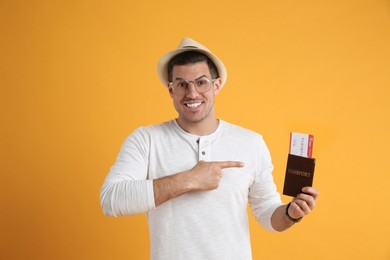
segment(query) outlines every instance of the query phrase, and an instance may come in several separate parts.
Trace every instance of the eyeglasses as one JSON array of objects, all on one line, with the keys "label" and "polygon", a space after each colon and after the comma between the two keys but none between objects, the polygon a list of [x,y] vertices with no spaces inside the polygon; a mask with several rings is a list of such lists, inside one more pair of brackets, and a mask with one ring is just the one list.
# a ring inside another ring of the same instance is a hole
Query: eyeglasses
[{"label": "eyeglasses", "polygon": [[168,83],[172,88],[175,93],[180,94],[186,93],[189,87],[190,87],[190,83],[192,83],[197,91],[197,92],[202,93],[209,91],[212,86],[213,86],[215,79],[210,80],[206,77],[201,77],[201,78],[193,80],[194,81],[188,81],[183,79],[179,79],[173,82]]}]

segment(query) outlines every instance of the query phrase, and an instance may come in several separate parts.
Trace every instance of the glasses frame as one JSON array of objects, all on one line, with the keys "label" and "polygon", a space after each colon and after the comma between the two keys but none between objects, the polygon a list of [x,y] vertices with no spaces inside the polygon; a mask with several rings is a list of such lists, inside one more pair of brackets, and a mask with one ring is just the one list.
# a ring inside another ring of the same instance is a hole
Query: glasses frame
[{"label": "glasses frame", "polygon": [[[190,83],[192,83],[198,93],[205,93],[209,91],[214,84],[215,80],[216,80],[219,78],[213,79],[210,80],[208,77],[205,76],[203,76],[199,78],[194,80],[189,81],[187,80],[181,79],[180,82],[184,82],[188,83],[188,86],[183,93],[186,93],[188,90],[190,86]],[[201,80],[201,79],[205,79],[211,83],[208,89],[204,91],[199,91],[198,87],[196,83],[196,81]],[[174,82],[169,82],[169,86],[171,87],[173,91],[175,91]]]}]

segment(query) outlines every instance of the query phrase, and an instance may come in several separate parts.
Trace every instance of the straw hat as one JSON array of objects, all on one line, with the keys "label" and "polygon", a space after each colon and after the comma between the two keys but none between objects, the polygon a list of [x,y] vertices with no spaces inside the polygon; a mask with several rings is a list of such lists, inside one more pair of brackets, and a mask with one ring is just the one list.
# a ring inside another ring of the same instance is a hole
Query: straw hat
[{"label": "straw hat", "polygon": [[183,52],[190,51],[194,51],[199,52],[206,55],[215,65],[218,71],[220,77],[222,81],[221,88],[223,87],[226,82],[227,78],[227,72],[225,67],[221,60],[216,56],[207,48],[199,43],[190,38],[184,38],[180,43],[177,49],[170,52],[165,55],[159,60],[158,65],[158,75],[164,86],[167,86],[168,78],[168,64],[171,59],[178,54]]}]

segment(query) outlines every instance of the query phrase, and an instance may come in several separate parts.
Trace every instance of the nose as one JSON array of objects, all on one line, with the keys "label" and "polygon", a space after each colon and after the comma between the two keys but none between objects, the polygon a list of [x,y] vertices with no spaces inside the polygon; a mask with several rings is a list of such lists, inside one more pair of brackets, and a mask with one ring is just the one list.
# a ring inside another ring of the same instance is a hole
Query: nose
[{"label": "nose", "polygon": [[192,82],[191,82],[188,87],[186,91],[186,96],[193,99],[197,97],[199,94],[196,88],[194,83]]}]

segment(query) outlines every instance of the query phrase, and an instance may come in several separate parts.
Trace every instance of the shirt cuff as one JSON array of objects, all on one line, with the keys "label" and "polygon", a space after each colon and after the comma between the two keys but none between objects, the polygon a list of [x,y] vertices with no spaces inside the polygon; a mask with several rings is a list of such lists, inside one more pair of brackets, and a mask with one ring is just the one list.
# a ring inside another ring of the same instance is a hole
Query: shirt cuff
[{"label": "shirt cuff", "polygon": [[150,209],[154,209],[156,208],[155,204],[154,195],[153,180],[147,180],[147,184],[146,186],[147,190],[148,204],[148,208]]}]

